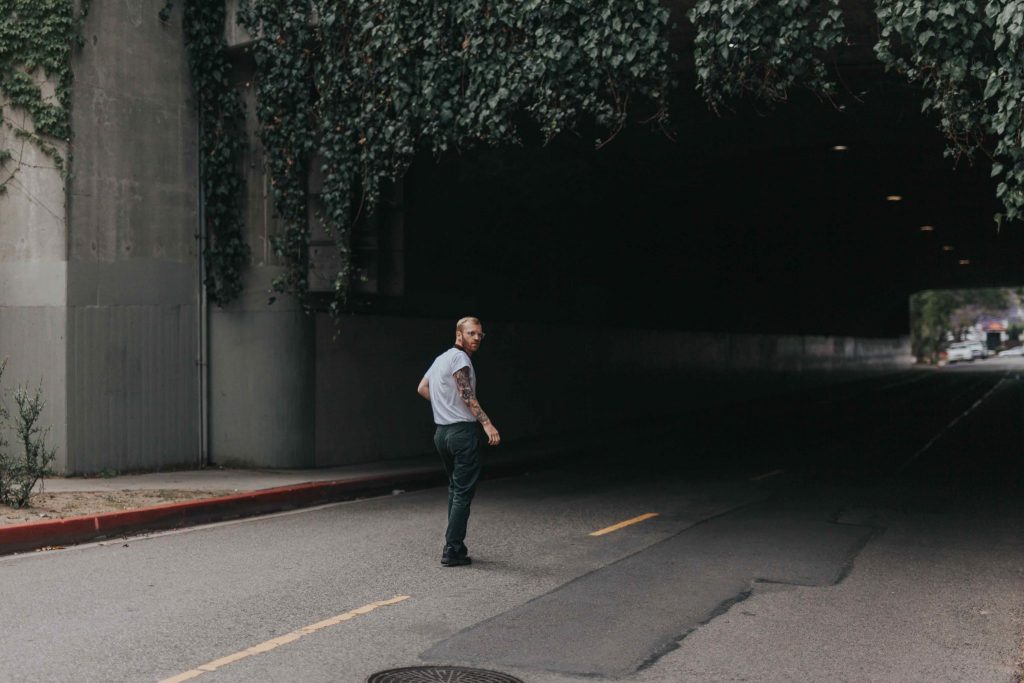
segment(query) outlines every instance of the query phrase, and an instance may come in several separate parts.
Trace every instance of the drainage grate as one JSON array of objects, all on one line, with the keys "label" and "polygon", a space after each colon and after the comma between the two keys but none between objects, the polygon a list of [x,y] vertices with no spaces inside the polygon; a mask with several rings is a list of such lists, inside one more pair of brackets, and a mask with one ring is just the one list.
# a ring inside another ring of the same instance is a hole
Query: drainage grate
[{"label": "drainage grate", "polygon": [[503,673],[487,670],[454,666],[416,666],[383,671],[373,674],[367,679],[367,683],[524,683],[519,679]]}]

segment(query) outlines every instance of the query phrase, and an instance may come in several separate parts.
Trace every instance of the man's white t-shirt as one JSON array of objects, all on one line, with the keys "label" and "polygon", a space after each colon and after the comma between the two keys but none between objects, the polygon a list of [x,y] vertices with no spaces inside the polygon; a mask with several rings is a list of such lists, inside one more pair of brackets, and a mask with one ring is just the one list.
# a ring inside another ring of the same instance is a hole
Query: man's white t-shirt
[{"label": "man's white t-shirt", "polygon": [[436,358],[426,373],[430,395],[430,399],[435,425],[448,425],[463,422],[475,422],[476,419],[460,396],[453,374],[463,368],[469,367],[471,388],[476,392],[476,374],[469,356],[463,349],[453,347]]}]

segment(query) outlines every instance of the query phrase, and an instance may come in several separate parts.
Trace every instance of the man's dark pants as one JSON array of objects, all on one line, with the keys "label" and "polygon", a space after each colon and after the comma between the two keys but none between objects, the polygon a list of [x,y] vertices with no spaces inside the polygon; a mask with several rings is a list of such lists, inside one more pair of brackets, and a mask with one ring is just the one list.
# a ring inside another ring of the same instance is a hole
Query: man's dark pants
[{"label": "man's dark pants", "polygon": [[449,425],[439,425],[434,436],[434,443],[440,455],[449,483],[448,508],[448,524],[445,537],[446,541],[445,553],[464,558],[468,551],[464,542],[471,505],[481,471],[480,452],[483,440],[483,432],[478,422],[462,422]]}]

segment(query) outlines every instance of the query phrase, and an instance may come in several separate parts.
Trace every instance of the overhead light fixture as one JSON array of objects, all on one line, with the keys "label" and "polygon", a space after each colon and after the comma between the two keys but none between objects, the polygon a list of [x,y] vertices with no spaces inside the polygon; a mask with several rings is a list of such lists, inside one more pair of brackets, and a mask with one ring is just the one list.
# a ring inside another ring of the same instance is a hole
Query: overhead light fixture
[{"label": "overhead light fixture", "polygon": [[971,263],[969,259],[961,259],[957,262],[962,266],[969,265]]},{"label": "overhead light fixture", "polygon": [[941,249],[945,252],[952,252],[954,249],[954,247],[950,245],[943,245]]},{"label": "overhead light fixture", "polygon": [[918,229],[922,232],[933,232],[934,230],[934,226],[930,225],[923,225]]},{"label": "overhead light fixture", "polygon": [[849,148],[845,145],[838,144],[831,147],[832,151],[841,152],[847,151]]},{"label": "overhead light fixture", "polygon": [[893,202],[897,202],[902,201],[903,197],[900,195],[893,194],[891,195],[887,195],[886,197],[886,201]]}]

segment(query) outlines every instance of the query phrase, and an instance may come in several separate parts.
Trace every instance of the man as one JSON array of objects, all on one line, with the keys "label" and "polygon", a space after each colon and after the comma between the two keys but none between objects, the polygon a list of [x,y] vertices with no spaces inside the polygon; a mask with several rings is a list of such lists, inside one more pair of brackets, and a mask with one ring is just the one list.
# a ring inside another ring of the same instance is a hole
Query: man
[{"label": "man", "polygon": [[434,441],[449,481],[448,510],[448,522],[440,564],[448,567],[472,564],[464,542],[471,505],[481,469],[479,450],[485,436],[491,447],[500,444],[499,433],[476,399],[476,376],[471,360],[485,336],[479,320],[474,317],[464,317],[457,322],[454,346],[436,358],[419,384],[416,392],[430,402],[436,427]]}]

